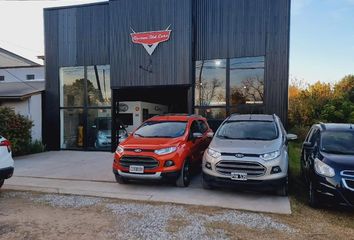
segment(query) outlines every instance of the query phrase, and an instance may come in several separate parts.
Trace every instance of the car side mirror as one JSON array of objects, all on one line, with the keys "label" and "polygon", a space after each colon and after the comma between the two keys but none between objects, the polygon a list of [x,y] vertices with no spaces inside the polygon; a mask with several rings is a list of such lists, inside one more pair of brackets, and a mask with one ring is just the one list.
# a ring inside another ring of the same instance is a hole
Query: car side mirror
[{"label": "car side mirror", "polygon": [[286,138],[288,141],[293,141],[298,139],[298,136],[294,134],[288,134],[287,133]]},{"label": "car side mirror", "polygon": [[192,139],[198,139],[203,137],[203,134],[198,132],[194,133],[193,133],[192,137],[194,138]]},{"label": "car side mirror", "polygon": [[214,134],[213,132],[208,132],[207,135],[208,138],[213,138]]}]

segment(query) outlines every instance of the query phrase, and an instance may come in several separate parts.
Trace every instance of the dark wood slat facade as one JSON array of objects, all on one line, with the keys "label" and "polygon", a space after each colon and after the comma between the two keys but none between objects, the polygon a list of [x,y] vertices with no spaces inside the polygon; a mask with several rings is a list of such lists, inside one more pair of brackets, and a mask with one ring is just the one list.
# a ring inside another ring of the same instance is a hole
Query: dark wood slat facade
[{"label": "dark wood slat facade", "polygon": [[[290,0],[112,0],[108,2],[49,9],[44,10],[45,34],[46,78],[46,99],[44,140],[49,149],[59,149],[60,141],[59,82],[59,68],[67,66],[100,65],[110,64],[111,89],[119,89],[129,87],[173,86],[188,86],[193,90],[194,82],[194,62],[200,60],[260,56],[265,56],[265,92],[264,109],[265,113],[277,113],[286,124],[287,119],[288,101],[289,41],[290,23]],[[159,44],[152,56],[148,55],[142,45],[132,43],[130,36],[132,29],[137,32],[163,30],[169,26],[172,31],[170,40]],[[148,67],[151,62],[151,72],[145,71],[141,68]],[[194,94],[190,89],[189,97],[192,104]]]},{"label": "dark wood slat facade", "polygon": [[[112,88],[142,86],[180,85],[191,84],[192,72],[192,0],[151,0],[147,1],[137,0],[121,0],[119,1],[110,1],[110,25],[111,47],[111,70]],[[159,44],[151,57],[141,44],[133,44],[129,35],[132,31],[139,32],[165,30],[169,25],[171,32],[170,40]],[[148,68],[151,72],[144,70]]]},{"label": "dark wood slat facade", "polygon": [[288,81],[290,14],[290,0],[196,0],[195,7],[196,20],[195,41],[195,56],[196,60],[233,58],[240,57],[265,56],[265,112],[271,114],[276,113],[283,121],[286,125],[288,108]]}]

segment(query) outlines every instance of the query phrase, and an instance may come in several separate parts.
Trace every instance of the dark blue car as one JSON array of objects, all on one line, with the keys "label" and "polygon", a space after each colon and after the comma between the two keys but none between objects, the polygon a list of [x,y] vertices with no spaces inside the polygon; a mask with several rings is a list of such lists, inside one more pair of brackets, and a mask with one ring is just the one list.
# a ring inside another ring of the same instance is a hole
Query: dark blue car
[{"label": "dark blue car", "polygon": [[350,124],[315,124],[311,129],[307,136],[303,146],[301,158],[301,169],[306,182],[308,185],[308,194],[309,204],[313,207],[317,207],[324,203],[333,205],[337,204],[354,207],[354,126]]}]

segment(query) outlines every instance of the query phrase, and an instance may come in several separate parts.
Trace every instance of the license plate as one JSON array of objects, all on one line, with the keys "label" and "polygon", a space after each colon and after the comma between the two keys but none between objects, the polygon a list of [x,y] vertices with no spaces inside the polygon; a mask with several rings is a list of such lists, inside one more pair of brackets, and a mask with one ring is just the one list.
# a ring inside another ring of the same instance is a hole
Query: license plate
[{"label": "license plate", "polygon": [[134,173],[144,173],[144,166],[140,166],[132,165],[130,166],[129,167],[129,172]]},{"label": "license plate", "polygon": [[247,181],[247,173],[243,173],[231,172],[231,178],[232,180],[243,181]]}]

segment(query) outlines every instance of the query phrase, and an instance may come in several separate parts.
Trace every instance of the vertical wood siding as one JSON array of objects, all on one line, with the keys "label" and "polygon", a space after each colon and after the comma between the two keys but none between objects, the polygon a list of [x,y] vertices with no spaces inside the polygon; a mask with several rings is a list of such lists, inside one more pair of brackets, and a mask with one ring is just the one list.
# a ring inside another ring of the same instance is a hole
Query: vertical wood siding
[{"label": "vertical wood siding", "polygon": [[[110,17],[111,57],[110,55],[112,88],[135,86],[179,85],[186,84],[191,84],[192,78],[192,1],[190,0],[128,0],[121,0],[117,1],[110,1]],[[131,28],[136,32],[142,32],[151,31],[164,30],[170,25],[171,31],[170,41],[160,43],[151,57],[146,51],[142,45],[132,43],[130,35],[132,32]],[[151,73],[142,69],[141,67],[150,69]]]},{"label": "vertical wood siding", "polygon": [[45,36],[45,67],[46,65],[45,74],[46,83],[44,119],[43,140],[46,145],[48,149],[55,150],[59,149],[60,141],[60,133],[59,98],[59,73],[58,69],[59,63],[59,54],[58,47],[59,49],[58,24],[58,13],[45,11],[44,14],[45,22],[44,26]]},{"label": "vertical wood siding", "polygon": [[290,0],[196,0],[195,7],[196,18],[195,40],[196,38],[195,51],[195,56],[196,60],[253,56],[266,56],[265,71],[265,113],[273,114],[274,113],[281,117],[282,121],[286,124],[287,120],[288,104],[289,37],[290,9]]}]

